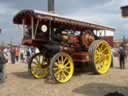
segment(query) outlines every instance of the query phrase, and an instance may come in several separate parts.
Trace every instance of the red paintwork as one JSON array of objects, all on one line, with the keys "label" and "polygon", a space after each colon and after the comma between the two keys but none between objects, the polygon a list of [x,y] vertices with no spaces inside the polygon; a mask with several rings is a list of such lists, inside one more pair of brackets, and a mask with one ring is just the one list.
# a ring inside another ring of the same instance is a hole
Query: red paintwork
[{"label": "red paintwork", "polygon": [[77,44],[81,41],[79,41],[79,37],[77,36],[70,36],[69,41],[73,44]]},{"label": "red paintwork", "polygon": [[89,60],[89,56],[88,52],[75,52],[71,54],[72,58],[73,58],[74,62],[88,62]]}]

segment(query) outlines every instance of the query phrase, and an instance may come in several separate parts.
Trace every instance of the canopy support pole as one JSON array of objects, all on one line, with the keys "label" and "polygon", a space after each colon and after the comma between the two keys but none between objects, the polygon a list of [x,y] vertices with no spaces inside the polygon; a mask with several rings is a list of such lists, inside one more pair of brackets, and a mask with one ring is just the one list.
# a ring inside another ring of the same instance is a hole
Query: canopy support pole
[{"label": "canopy support pole", "polygon": [[35,33],[35,37],[36,35],[38,26],[39,26],[40,19],[38,19],[36,24]]},{"label": "canopy support pole", "polygon": [[25,21],[26,20],[22,19],[23,29],[23,37],[25,34]]},{"label": "canopy support pole", "polygon": [[34,21],[32,16],[31,18],[31,22],[32,34],[32,39],[35,39],[34,32]]},{"label": "canopy support pole", "polygon": [[51,35],[52,30],[51,25],[51,21],[49,21],[49,40],[52,40]]},{"label": "canopy support pole", "polygon": [[104,36],[106,36],[106,30],[104,30]]}]

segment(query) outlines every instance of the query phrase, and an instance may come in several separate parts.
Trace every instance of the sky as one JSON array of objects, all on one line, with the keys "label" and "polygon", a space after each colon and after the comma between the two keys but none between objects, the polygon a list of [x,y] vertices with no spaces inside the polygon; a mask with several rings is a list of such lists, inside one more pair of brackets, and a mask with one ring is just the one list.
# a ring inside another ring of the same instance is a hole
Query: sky
[{"label": "sky", "polygon": [[[126,5],[128,5],[128,0],[55,0],[55,13],[58,14],[65,16],[68,16],[75,19],[79,19],[79,20],[92,23],[109,26],[116,29],[116,31],[114,34],[114,38],[117,39],[121,39],[124,35],[127,39],[128,37],[128,18],[124,18],[121,16],[121,12],[120,7]],[[0,0],[0,27],[2,30],[2,31],[0,35],[0,41],[6,43],[13,43],[17,44],[21,43],[21,40],[23,35],[21,29],[17,25],[13,24],[12,20],[13,18],[16,14],[18,12],[21,10],[26,9],[34,9],[38,10],[47,11],[47,1],[49,0]]]}]

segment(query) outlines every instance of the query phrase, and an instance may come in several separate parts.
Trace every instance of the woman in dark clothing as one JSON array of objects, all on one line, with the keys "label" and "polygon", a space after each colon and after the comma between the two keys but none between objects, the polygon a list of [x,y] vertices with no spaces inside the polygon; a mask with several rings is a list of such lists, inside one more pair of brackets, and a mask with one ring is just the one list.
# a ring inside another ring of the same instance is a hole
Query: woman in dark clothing
[{"label": "woman in dark clothing", "polygon": [[23,64],[24,58],[23,53],[20,53],[20,59]]},{"label": "woman in dark clothing", "polygon": [[15,64],[15,56],[16,58],[15,53],[15,49],[13,48],[12,47],[10,51],[11,55],[11,63],[14,64]]},{"label": "woman in dark clothing", "polygon": [[119,51],[119,59],[120,65],[120,69],[125,69],[125,56],[126,58],[125,48],[122,46],[120,46]]}]

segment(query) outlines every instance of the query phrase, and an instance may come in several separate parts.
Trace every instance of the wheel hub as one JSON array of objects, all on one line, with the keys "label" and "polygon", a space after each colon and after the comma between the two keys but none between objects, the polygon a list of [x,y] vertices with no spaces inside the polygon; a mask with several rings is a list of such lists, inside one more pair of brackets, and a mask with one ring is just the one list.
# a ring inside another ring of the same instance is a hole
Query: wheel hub
[{"label": "wheel hub", "polygon": [[63,64],[58,64],[58,68],[62,70],[65,68]]}]

